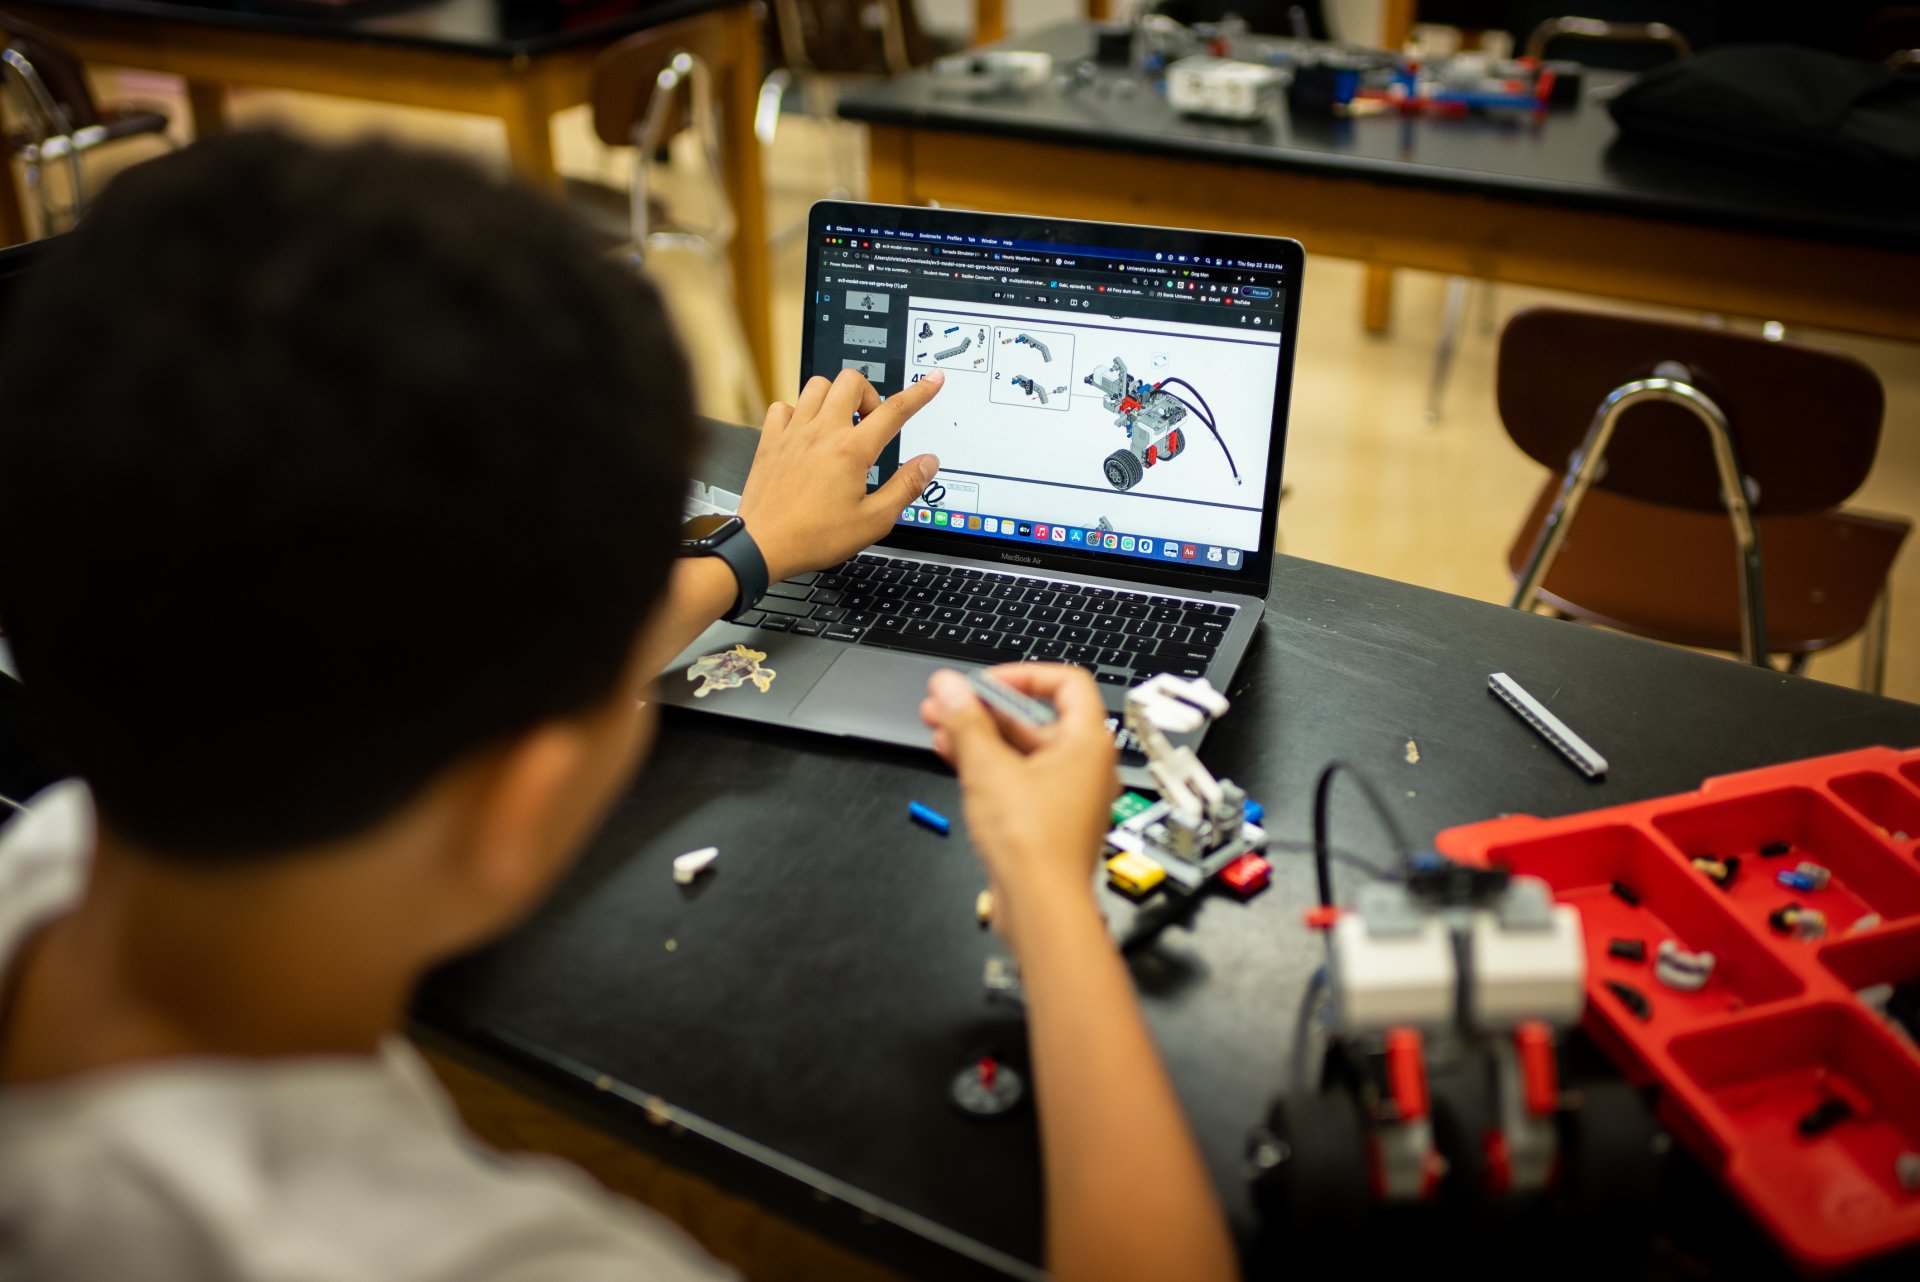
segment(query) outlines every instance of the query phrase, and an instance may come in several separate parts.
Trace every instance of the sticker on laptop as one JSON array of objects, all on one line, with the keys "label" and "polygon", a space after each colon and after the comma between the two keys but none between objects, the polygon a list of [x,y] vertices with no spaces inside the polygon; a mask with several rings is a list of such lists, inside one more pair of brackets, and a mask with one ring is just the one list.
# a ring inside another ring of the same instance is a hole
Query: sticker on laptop
[{"label": "sticker on laptop", "polygon": [[702,684],[693,692],[695,697],[704,697],[713,691],[737,688],[750,681],[763,693],[768,692],[777,672],[761,665],[767,654],[737,643],[732,649],[700,657],[686,671],[687,680],[699,680]]}]

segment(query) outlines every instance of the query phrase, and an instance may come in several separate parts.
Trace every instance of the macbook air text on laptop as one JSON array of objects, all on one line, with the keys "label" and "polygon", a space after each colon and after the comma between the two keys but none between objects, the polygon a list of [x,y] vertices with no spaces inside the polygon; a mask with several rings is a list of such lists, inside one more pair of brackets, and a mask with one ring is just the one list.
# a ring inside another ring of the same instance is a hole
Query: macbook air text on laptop
[{"label": "macbook air text on laptop", "polygon": [[1271,573],[1303,259],[1301,245],[1286,239],[843,202],[818,202],[810,214],[801,379],[858,368],[884,396],[939,369],[946,385],[885,450],[868,479],[870,490],[915,454],[937,454],[941,470],[887,538],[841,565],[774,584],[756,612],[708,628],[661,679],[663,701],[731,716],[924,748],[930,739],[916,712],[932,670],[1033,659],[1078,663],[1094,673],[1115,713],[1128,687],[1161,670],[1205,677],[1224,690],[1257,627]]}]

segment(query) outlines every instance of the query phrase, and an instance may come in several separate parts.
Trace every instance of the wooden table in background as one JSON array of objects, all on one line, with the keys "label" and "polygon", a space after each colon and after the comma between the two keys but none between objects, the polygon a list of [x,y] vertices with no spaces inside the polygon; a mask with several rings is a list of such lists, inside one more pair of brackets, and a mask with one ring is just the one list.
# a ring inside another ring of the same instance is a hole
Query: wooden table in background
[{"label": "wooden table in background", "polygon": [[[975,45],[990,43],[1003,39],[1007,34],[1007,0],[974,0],[974,30],[973,41]],[[1112,9],[1111,0],[1083,0],[1086,18],[1096,21],[1104,21],[1110,18]]]},{"label": "wooden table in background", "polygon": [[[722,111],[724,177],[738,220],[732,255],[736,302],[764,384],[778,386],[771,358],[768,252],[759,144],[752,127],[762,72],[762,37],[758,5],[740,0],[672,0],[666,3],[631,3],[576,26],[545,25],[498,4],[437,0],[377,16],[296,17],[146,0],[38,0],[9,6],[9,11],[58,35],[89,65],[132,68],[180,76],[186,83],[195,136],[207,137],[226,128],[226,90],[238,86],[272,88],[497,117],[503,124],[513,172],[531,183],[559,191],[549,124],[555,112],[588,101],[594,63],[603,48],[638,31],[657,31],[663,43],[682,41],[696,28],[718,31],[712,45],[726,52],[713,69]],[[0,166],[0,206],[18,211],[11,170]],[[551,23],[563,22],[563,10],[553,5]]]}]

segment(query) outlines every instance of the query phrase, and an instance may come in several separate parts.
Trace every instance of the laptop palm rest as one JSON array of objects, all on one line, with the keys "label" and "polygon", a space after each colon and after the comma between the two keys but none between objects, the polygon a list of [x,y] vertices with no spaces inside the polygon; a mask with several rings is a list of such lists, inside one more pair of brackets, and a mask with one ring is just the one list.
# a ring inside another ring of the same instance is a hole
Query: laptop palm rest
[{"label": "laptop palm rest", "polygon": [[931,748],[931,735],[919,716],[919,707],[926,695],[929,675],[941,668],[957,665],[907,653],[862,648],[848,650],[811,689],[792,714],[792,724],[892,743]]}]

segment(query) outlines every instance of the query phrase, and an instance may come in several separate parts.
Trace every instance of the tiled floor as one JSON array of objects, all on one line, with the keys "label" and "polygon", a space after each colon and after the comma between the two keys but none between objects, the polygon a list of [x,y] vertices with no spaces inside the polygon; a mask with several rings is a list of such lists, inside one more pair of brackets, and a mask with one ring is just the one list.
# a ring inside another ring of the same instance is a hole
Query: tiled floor
[{"label": "tiled floor", "polygon": [[[1282,547],[1298,555],[1483,599],[1503,600],[1509,590],[1504,551],[1540,478],[1539,469],[1508,441],[1494,412],[1492,372],[1498,321],[1519,307],[1548,299],[1609,309],[1620,306],[1506,286],[1492,292],[1492,317],[1483,317],[1477,289],[1450,383],[1443,423],[1431,425],[1421,416],[1442,306],[1443,280],[1418,273],[1401,273],[1392,334],[1370,337],[1359,326],[1360,267],[1352,262],[1320,259],[1308,269],[1286,471],[1291,494],[1283,512]],[[504,142],[496,125],[474,118],[252,91],[236,96],[233,115],[242,125],[275,121],[306,133],[335,138],[375,130],[472,154],[479,162],[504,169]],[[1793,337],[1850,350],[1876,369],[1887,388],[1887,418],[1877,468],[1855,502],[1862,508],[1912,517],[1920,508],[1920,347],[1827,334],[1797,333]],[[826,184],[822,126],[788,117],[767,160],[771,225],[776,231],[773,311],[779,369],[797,370],[801,245],[776,229],[794,226]],[[711,333],[717,288],[699,263],[661,258],[653,267],[690,339],[705,408],[716,416],[758,418],[736,398],[731,348],[699,339]],[[1886,693],[1920,701],[1920,548],[1909,548],[1896,569]],[[556,145],[563,170],[619,183],[628,160],[593,141],[581,109],[556,119]],[[1815,659],[1811,672],[1820,679],[1852,684],[1858,675],[1855,645]],[[125,77],[106,91],[180,101],[165,80]]]}]

